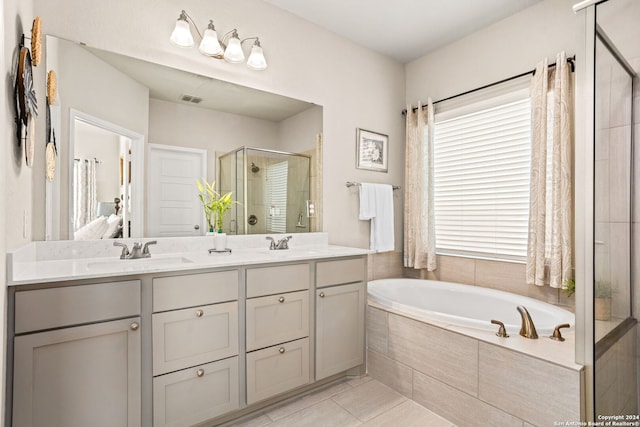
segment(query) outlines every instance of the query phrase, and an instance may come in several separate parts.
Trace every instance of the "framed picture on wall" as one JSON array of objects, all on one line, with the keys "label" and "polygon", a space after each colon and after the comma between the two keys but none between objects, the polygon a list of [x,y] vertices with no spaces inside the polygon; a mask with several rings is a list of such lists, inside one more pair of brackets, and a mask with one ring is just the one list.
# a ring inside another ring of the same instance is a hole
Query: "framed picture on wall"
[{"label": "framed picture on wall", "polygon": [[386,135],[358,128],[357,130],[356,153],[356,168],[382,172],[388,172],[388,136]]}]

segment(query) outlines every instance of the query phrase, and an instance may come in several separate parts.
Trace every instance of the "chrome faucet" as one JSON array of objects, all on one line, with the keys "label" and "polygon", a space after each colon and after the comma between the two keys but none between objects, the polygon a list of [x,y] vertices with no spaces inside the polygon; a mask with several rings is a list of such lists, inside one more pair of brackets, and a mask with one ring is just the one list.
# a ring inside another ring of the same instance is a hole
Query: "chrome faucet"
[{"label": "chrome faucet", "polygon": [[157,241],[151,241],[144,243],[144,245],[138,242],[134,242],[130,251],[125,243],[118,242],[114,242],[113,246],[123,247],[120,259],[134,259],[147,258],[151,257],[148,246],[152,245],[157,244]]},{"label": "chrome faucet", "polygon": [[276,242],[274,238],[267,236],[266,237],[267,240],[270,240],[270,245],[269,249],[272,250],[282,250],[289,249],[288,245],[288,241],[293,238],[292,237],[291,235],[281,239]]},{"label": "chrome faucet", "polygon": [[522,319],[521,329],[519,333],[523,337],[531,339],[538,339],[538,335],[535,326],[531,317],[527,309],[523,306],[517,306],[517,309],[521,315]]}]

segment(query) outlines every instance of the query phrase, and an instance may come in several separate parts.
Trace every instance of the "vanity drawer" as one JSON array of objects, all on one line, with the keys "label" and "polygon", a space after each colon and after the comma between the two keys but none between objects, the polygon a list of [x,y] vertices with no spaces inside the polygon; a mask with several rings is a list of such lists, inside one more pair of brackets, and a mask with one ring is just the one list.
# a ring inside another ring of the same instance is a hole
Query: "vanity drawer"
[{"label": "vanity drawer", "polygon": [[246,300],[246,340],[247,352],[281,343],[309,336],[309,290],[290,293],[278,294]]},{"label": "vanity drawer", "polygon": [[191,426],[239,408],[239,379],[238,356],[160,376],[153,379],[153,425],[157,427],[162,426]]},{"label": "vanity drawer", "polygon": [[309,365],[309,342],[308,338],[298,340],[256,351],[247,354],[247,403],[251,404],[306,384],[310,382]]},{"label": "vanity drawer", "polygon": [[153,312],[163,311],[236,300],[238,299],[238,270],[227,271],[155,278],[153,280]]},{"label": "vanity drawer", "polygon": [[364,257],[350,259],[318,262],[316,266],[316,287],[322,287],[355,282],[366,281],[366,262]]},{"label": "vanity drawer", "polygon": [[247,270],[246,285],[247,298],[249,298],[308,289],[310,284],[310,267],[308,263],[298,264],[280,266],[256,268],[251,268]]},{"label": "vanity drawer", "polygon": [[15,334],[33,331],[127,317],[139,315],[141,310],[140,297],[140,280],[127,281],[24,291],[15,292]]},{"label": "vanity drawer", "polygon": [[217,360],[238,354],[238,302],[232,302],[153,314],[152,318],[153,362],[153,376],[158,375],[196,365]]}]

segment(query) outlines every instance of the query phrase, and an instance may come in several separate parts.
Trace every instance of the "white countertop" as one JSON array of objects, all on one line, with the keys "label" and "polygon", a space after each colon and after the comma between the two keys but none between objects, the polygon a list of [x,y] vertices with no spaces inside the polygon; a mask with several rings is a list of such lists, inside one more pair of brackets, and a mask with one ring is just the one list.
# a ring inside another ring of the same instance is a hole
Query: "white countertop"
[{"label": "white countertop", "polygon": [[[113,240],[33,242],[7,255],[7,282],[9,286],[72,280],[191,270],[240,266],[363,255],[371,252],[366,249],[329,245],[326,233],[295,234],[289,245],[289,250],[269,250],[265,235],[228,236],[228,246],[233,252],[208,254],[208,249],[213,247],[211,236],[176,238],[149,238],[118,240],[130,246],[135,241],[145,242],[156,239],[159,243],[150,247],[151,258],[131,260],[120,260],[121,248],[113,247]],[[278,239],[284,236],[270,235]]]}]

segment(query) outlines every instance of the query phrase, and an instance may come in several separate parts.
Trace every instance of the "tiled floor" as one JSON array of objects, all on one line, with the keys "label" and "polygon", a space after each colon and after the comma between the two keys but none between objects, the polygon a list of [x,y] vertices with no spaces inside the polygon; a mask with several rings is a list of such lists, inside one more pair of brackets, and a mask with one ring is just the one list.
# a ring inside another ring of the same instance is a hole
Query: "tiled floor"
[{"label": "tiled floor", "polygon": [[368,377],[354,380],[346,380],[292,401],[283,405],[263,411],[250,418],[233,425],[237,427],[301,427],[305,426],[314,427],[372,426],[425,427],[449,427],[453,424],[381,383]]}]

